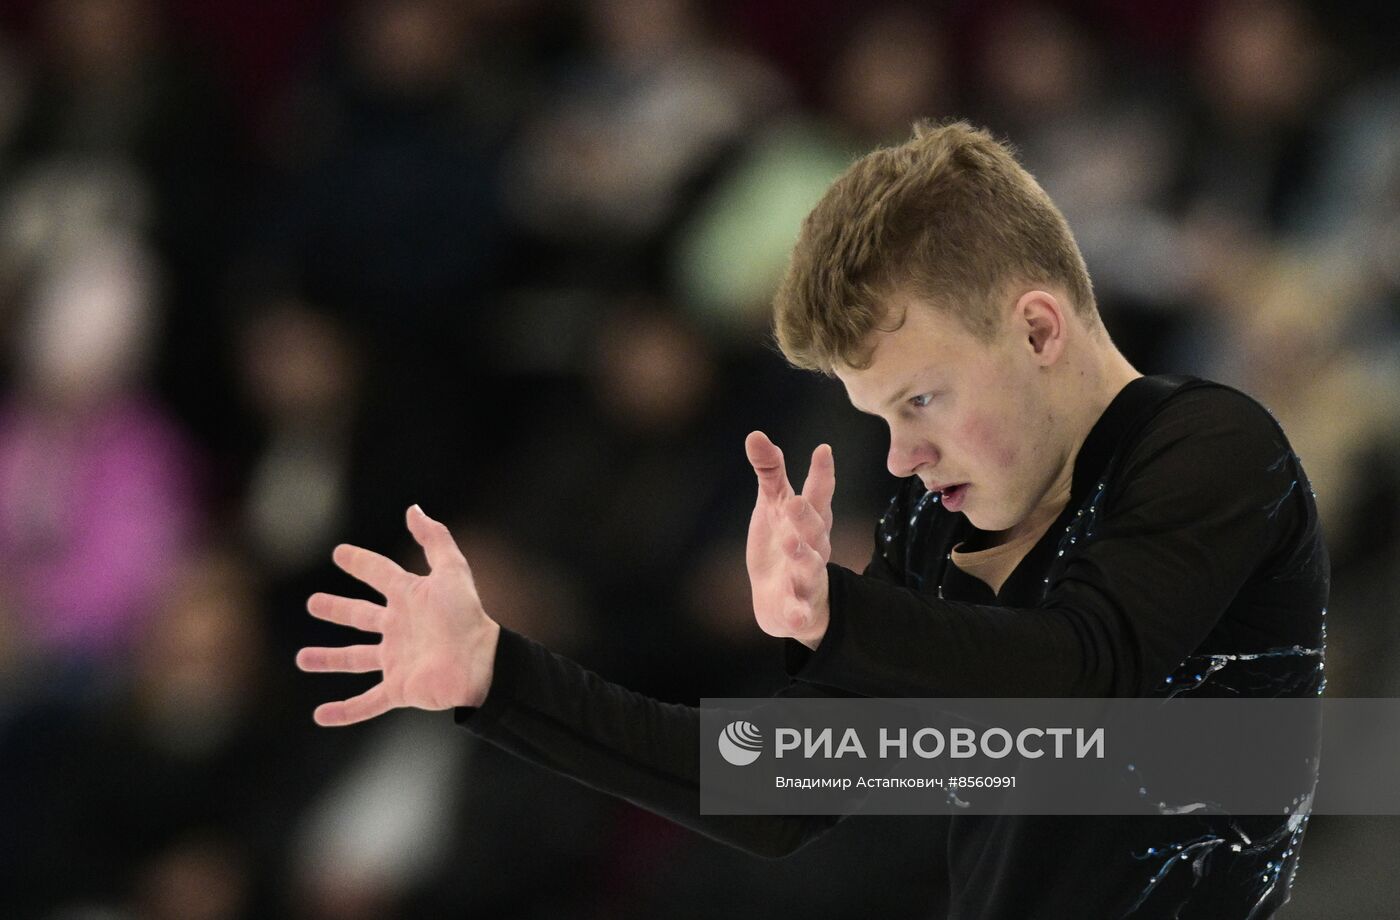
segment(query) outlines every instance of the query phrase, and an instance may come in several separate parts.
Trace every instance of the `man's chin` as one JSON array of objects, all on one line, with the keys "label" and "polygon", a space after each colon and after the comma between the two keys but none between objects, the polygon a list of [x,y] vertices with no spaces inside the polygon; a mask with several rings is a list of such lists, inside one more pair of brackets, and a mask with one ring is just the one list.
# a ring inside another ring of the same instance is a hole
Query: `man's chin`
[{"label": "man's chin", "polygon": [[1010,529],[1014,526],[1014,522],[1007,521],[1003,516],[988,513],[985,509],[977,509],[965,507],[962,512],[970,523],[979,530],[988,533],[1001,533]]}]

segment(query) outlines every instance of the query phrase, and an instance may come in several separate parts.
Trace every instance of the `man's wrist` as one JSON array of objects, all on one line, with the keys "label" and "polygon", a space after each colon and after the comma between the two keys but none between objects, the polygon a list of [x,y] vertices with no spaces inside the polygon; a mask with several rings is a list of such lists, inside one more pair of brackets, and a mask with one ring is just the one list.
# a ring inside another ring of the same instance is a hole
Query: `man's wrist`
[{"label": "man's wrist", "polygon": [[499,643],[501,627],[488,617],[481,636],[473,641],[471,651],[467,665],[467,672],[470,676],[465,700],[456,705],[468,707],[479,707],[483,705],[488,695],[494,679],[494,664]]}]

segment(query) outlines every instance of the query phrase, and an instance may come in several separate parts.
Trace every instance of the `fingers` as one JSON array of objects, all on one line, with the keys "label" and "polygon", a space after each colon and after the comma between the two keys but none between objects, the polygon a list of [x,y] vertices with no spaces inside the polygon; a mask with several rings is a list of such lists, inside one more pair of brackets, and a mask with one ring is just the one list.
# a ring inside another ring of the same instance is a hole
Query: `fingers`
[{"label": "fingers", "polygon": [[822,443],[814,450],[806,479],[803,486],[802,497],[808,500],[829,527],[832,520],[831,503],[835,486],[834,456],[831,447]]},{"label": "fingers", "polygon": [[745,449],[747,456],[757,475],[760,495],[772,499],[780,499],[792,493],[786,474],[782,451],[760,430],[749,433],[745,441]]},{"label": "fingers", "polygon": [[313,672],[365,673],[381,670],[380,645],[358,645],[338,648],[314,647],[303,648],[297,653],[296,660],[298,667],[304,671]]},{"label": "fingers", "polygon": [[393,708],[381,683],[367,691],[344,701],[323,704],[314,709],[313,718],[317,724],[328,727],[337,727],[356,723],[379,716]]},{"label": "fingers", "polygon": [[342,570],[373,588],[386,597],[404,584],[412,577],[396,563],[381,554],[351,544],[340,544],[333,550],[333,560]]},{"label": "fingers", "polygon": [[317,592],[309,597],[306,608],[315,617],[334,623],[368,632],[382,633],[387,612],[383,607],[368,601]]},{"label": "fingers", "polygon": [[430,569],[434,571],[451,566],[466,566],[466,561],[447,527],[443,524],[428,517],[418,504],[409,507],[406,517],[408,528],[415,539],[424,550]]}]

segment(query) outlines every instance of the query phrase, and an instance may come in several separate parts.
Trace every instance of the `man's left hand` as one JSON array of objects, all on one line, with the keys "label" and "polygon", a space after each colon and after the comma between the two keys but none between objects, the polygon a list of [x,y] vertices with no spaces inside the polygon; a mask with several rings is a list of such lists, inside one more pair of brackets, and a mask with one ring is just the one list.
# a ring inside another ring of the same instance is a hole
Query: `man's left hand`
[{"label": "man's left hand", "polygon": [[766,634],[782,638],[790,637],[815,650],[825,633],[829,619],[827,563],[831,556],[832,500],[835,484],[834,459],[829,445],[819,445],[814,452],[801,495],[794,493],[787,478],[782,452],[763,432],[754,431],[746,438],[745,449],[758,481],[758,495],[749,530],[746,557],[753,596],[755,619]]}]

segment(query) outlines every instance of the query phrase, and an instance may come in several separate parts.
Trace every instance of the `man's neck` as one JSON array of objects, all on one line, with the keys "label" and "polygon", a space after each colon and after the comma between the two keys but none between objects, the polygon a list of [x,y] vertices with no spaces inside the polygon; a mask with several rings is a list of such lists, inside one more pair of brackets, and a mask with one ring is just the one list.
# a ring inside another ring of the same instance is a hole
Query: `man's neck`
[{"label": "man's neck", "polygon": [[1090,432],[1112,402],[1128,383],[1142,376],[1109,341],[1093,354],[1084,374],[1087,394],[1078,395],[1073,402],[1077,412],[1066,413],[1073,426],[1073,441],[1065,461],[1042,496],[1037,506],[1024,521],[1007,530],[990,535],[986,546],[992,546],[1012,540],[1031,529],[1042,529],[1060,513],[1067,502],[1078,455]]},{"label": "man's neck", "polygon": [[1071,472],[1079,450],[1090,432],[1109,406],[1128,383],[1144,375],[1133,367],[1115,346],[1105,338],[1104,343],[1089,353],[1084,383],[1087,393],[1075,398],[1080,413],[1069,416],[1076,419],[1074,448],[1071,454],[1069,465]]},{"label": "man's neck", "polygon": [[1106,338],[1104,343],[1091,351],[1075,366],[1065,369],[1076,376],[1075,389],[1067,393],[1065,410],[1061,416],[1069,428],[1072,439],[1063,464],[1056,472],[1036,505],[1023,521],[1003,531],[981,531],[967,542],[965,549],[971,551],[990,548],[1012,541],[1034,529],[1041,530],[1056,518],[1067,502],[1077,456],[1089,433],[1115,398],[1129,382],[1142,376]]}]

